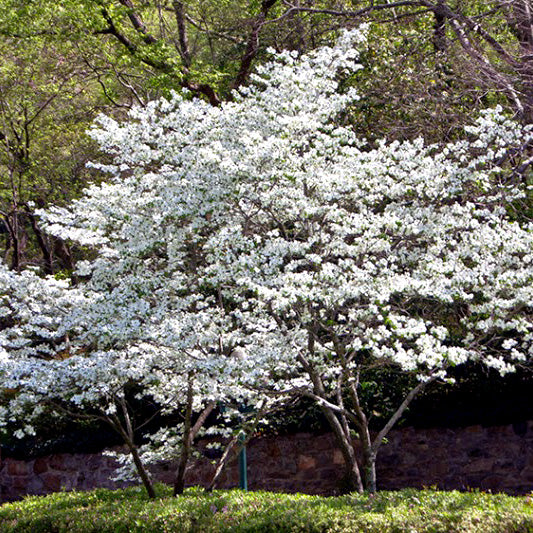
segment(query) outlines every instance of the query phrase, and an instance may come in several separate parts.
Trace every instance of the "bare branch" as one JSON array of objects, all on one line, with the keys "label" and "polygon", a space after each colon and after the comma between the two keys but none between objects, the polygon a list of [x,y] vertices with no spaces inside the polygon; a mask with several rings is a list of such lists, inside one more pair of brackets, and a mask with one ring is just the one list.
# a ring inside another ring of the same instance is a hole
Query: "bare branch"
[{"label": "bare branch", "polygon": [[524,107],[520,99],[516,90],[510,81],[501,73],[496,70],[486,57],[485,57],[476,49],[468,38],[463,28],[456,18],[450,20],[450,24],[463,48],[479,65],[482,71],[483,72],[498,85],[505,90],[514,103],[517,110],[523,115],[524,113]]},{"label": "bare branch", "polygon": [[421,7],[425,5],[425,2],[414,0],[401,0],[396,2],[392,2],[387,4],[372,4],[359,10],[353,11],[326,9],[311,8],[298,6],[292,6],[284,13],[279,17],[266,21],[266,24],[270,24],[278,22],[286,18],[295,13],[327,14],[340,17],[351,18],[358,18],[375,11],[392,9],[396,7],[408,6],[415,7]]},{"label": "bare branch", "polygon": [[259,35],[263,26],[264,26],[269,11],[278,0],[263,0],[261,7],[261,13],[256,18],[252,25],[252,29],[249,36],[245,52],[241,60],[240,68],[232,87],[237,88],[245,82],[249,74],[253,60],[254,60],[258,52],[259,46]]},{"label": "bare branch", "polygon": [[129,0],[118,0],[122,5],[128,8],[128,17],[136,31],[142,36],[143,40],[146,44],[154,44],[159,41],[154,36],[149,33],[144,23],[139,15],[135,12],[133,3]]},{"label": "bare branch", "polygon": [[177,25],[178,29],[179,45],[179,51],[183,61],[184,65],[187,69],[191,66],[191,55],[190,53],[185,22],[185,16],[183,3],[177,0],[173,0],[173,7]]},{"label": "bare branch", "polygon": [[210,402],[204,409],[197,419],[195,423],[191,429],[191,440],[195,438],[199,431],[203,426],[207,418],[211,413],[214,409],[216,405],[216,402]]},{"label": "bare branch", "polygon": [[402,415],[413,399],[428,385],[437,379],[435,376],[431,376],[428,380],[422,381],[410,391],[401,404],[375,438],[372,447],[372,451],[376,454],[386,436]]},{"label": "bare branch", "polygon": [[240,39],[226,33],[220,31],[212,30],[202,27],[202,25],[191,17],[190,15],[186,14],[184,16],[186,21],[190,23],[193,26],[199,31],[206,34],[223,39],[227,40],[236,44],[240,45],[244,43],[243,39]]}]

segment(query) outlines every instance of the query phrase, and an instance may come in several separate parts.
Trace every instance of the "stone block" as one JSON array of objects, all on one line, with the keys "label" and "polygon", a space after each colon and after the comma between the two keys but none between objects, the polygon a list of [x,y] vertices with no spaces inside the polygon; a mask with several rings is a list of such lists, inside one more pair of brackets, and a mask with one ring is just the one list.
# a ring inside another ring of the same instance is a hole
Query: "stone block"
[{"label": "stone block", "polygon": [[277,479],[284,480],[284,481],[293,479],[296,474],[296,472],[289,471],[280,469],[280,470],[275,471],[277,470],[272,471],[268,474],[270,478],[270,476]]},{"label": "stone block", "polygon": [[39,457],[41,458],[36,459],[33,466],[33,472],[38,475],[39,475],[49,470],[49,466],[48,463],[47,458],[43,457]]},{"label": "stone block", "polygon": [[306,455],[300,455],[298,458],[298,468],[301,472],[301,470],[305,470],[314,469],[316,466],[316,459],[313,457]]},{"label": "stone block", "polygon": [[[173,472],[159,472],[155,478],[157,481],[163,483],[171,485],[174,481],[175,475]],[[200,483],[200,479],[196,477],[196,480],[192,484],[196,484]],[[191,478],[191,482],[192,480],[194,478]]]},{"label": "stone block", "polygon": [[48,461],[50,469],[52,469],[61,471],[65,470],[65,466],[64,461],[65,455],[63,454],[53,454],[48,457]]},{"label": "stone block", "polygon": [[28,476],[16,476],[9,479],[9,484],[15,492],[20,492],[21,494],[25,494],[31,478]]},{"label": "stone block", "polygon": [[318,471],[316,477],[321,481],[332,481],[337,482],[342,476],[342,471],[339,469],[331,467],[333,468],[325,468]]},{"label": "stone block", "polygon": [[312,441],[315,437],[312,433],[306,432],[300,432],[295,435],[294,438],[295,441],[300,441],[303,443],[308,443]]},{"label": "stone block", "polygon": [[400,460],[400,455],[397,453],[390,453],[384,452],[380,453],[378,461],[379,467],[377,468],[393,467],[399,464]]},{"label": "stone block", "polygon": [[30,494],[43,494],[45,493],[44,489],[44,485],[40,477],[31,476],[25,488],[25,493]]},{"label": "stone block", "polygon": [[454,448],[451,446],[443,445],[441,446],[439,442],[436,442],[431,450],[429,455],[433,458],[437,458],[441,460],[445,460],[447,461],[450,457],[450,451]]},{"label": "stone block", "polygon": [[444,462],[438,462],[436,461],[429,464],[426,469],[427,474],[433,478],[441,478],[448,474],[450,469],[448,464]]},{"label": "stone block", "polygon": [[399,460],[398,464],[405,465],[414,465],[418,464],[419,460],[419,455],[417,455],[416,451],[418,450],[414,449],[416,448],[410,447],[410,452],[403,451],[403,453],[399,455]]},{"label": "stone block", "polygon": [[272,442],[269,438],[269,442],[268,442],[265,450],[267,455],[270,457],[275,458],[279,458],[281,455],[281,451],[278,445],[273,441]]},{"label": "stone block", "polygon": [[65,485],[65,480],[63,476],[56,473],[49,472],[42,475],[42,479],[44,487],[47,491],[54,492],[60,491]]},{"label": "stone block", "polygon": [[483,490],[497,490],[502,487],[503,480],[502,476],[496,475],[489,475],[481,481],[479,489],[480,488]]},{"label": "stone block", "polygon": [[480,458],[486,458],[490,456],[489,450],[481,446],[477,446],[472,448],[467,451],[467,455],[471,461]]},{"label": "stone block", "polygon": [[527,481],[532,483],[533,485],[533,468],[529,467],[521,471],[519,476],[521,481]]},{"label": "stone block", "polygon": [[344,465],[345,463],[344,458],[340,449],[334,449],[333,452],[333,464],[340,465]]},{"label": "stone block", "polygon": [[515,468],[515,464],[513,460],[511,459],[500,459],[496,458],[494,462],[493,471],[496,473],[505,473],[512,472]]},{"label": "stone block", "polygon": [[314,438],[312,444],[312,448],[318,452],[326,451],[334,448],[334,443],[332,437],[329,435],[319,435]]},{"label": "stone block", "polygon": [[296,474],[298,470],[298,465],[296,461],[296,457],[292,456],[285,456],[279,461],[279,466],[282,470],[288,472],[286,473]]},{"label": "stone block", "polygon": [[29,472],[31,463],[17,460],[9,459],[7,463],[7,474],[14,476],[20,476],[27,475]]},{"label": "stone block", "polygon": [[463,469],[464,472],[468,474],[473,473],[483,472],[484,473],[491,473],[494,465],[494,459],[489,457],[487,458],[482,458],[472,461],[466,465]]},{"label": "stone block", "polygon": [[519,455],[514,458],[515,470],[519,471],[525,468],[527,463],[526,459],[523,455]]}]

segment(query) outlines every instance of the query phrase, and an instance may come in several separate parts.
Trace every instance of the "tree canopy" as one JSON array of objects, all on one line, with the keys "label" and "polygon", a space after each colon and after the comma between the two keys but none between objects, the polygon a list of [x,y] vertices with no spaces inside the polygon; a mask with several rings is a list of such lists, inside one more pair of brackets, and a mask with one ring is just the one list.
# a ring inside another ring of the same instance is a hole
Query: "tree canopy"
[{"label": "tree canopy", "polygon": [[[532,354],[532,228],[528,210],[528,152],[533,130],[505,116],[501,107],[484,110],[454,142],[365,140],[342,116],[365,99],[345,81],[362,68],[358,60],[366,44],[365,28],[343,33],[334,47],[321,47],[304,55],[291,51],[274,54],[274,60],[256,68],[251,84],[233,92],[232,99],[217,106],[190,93],[176,93],[130,110],[125,121],[102,115],[90,133],[107,157],[92,168],[109,175],[104,184],[93,185],[71,204],[38,212],[48,233],[90,252],[77,266],[75,286],[4,270],[2,317],[6,324],[0,334],[5,384],[17,392],[4,409],[4,422],[23,413],[27,432],[47,398],[57,405],[98,410],[123,432],[136,464],[141,461],[128,431],[124,387],[133,385],[171,410],[188,405],[181,440],[182,457],[187,458],[194,428],[191,413],[213,408],[213,402],[246,403],[259,409],[293,395],[312,398],[323,411],[343,453],[348,481],[353,490],[376,490],[375,463],[379,446],[414,397],[435,380],[449,380],[448,369],[475,359],[506,373]],[[369,416],[360,402],[360,374],[366,369],[391,367],[411,376],[414,384],[375,437],[369,433]],[[357,457],[353,436],[362,446],[362,457]],[[122,419],[116,419],[117,402],[124,407]],[[29,287],[10,296],[16,286]]]}]

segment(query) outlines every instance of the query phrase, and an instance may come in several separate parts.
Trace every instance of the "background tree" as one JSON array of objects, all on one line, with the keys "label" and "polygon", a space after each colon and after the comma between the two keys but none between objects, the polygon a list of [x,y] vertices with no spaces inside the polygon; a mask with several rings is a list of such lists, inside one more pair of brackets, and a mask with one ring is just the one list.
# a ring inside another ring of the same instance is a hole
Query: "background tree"
[{"label": "background tree", "polygon": [[19,271],[29,265],[41,264],[45,273],[50,274],[59,269],[73,269],[73,260],[69,251],[61,241],[52,239],[43,232],[35,215],[35,209],[51,202],[63,204],[79,193],[87,184],[90,174],[84,166],[96,147],[84,134],[93,119],[98,105],[98,99],[94,92],[95,79],[73,54],[71,50],[49,44],[39,37],[26,40],[6,39],[0,40],[0,48],[3,59],[0,74],[0,203],[4,244],[3,259],[15,270]]}]

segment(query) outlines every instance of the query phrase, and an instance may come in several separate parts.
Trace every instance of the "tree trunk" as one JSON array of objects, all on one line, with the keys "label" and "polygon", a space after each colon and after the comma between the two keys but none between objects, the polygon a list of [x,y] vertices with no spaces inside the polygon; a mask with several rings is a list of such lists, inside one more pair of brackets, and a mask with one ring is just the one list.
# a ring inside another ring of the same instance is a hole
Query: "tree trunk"
[{"label": "tree trunk", "polygon": [[15,271],[20,272],[21,260],[21,246],[19,236],[18,215],[16,209],[12,213],[8,214],[5,218],[5,223],[8,229],[9,237],[13,251],[12,253],[10,269]]},{"label": "tree trunk", "polygon": [[343,429],[342,426],[334,412],[326,406],[321,406],[321,409],[329,423],[332,429],[344,459],[345,465],[345,476],[344,480],[348,491],[355,491],[362,493],[364,489],[360,472],[352,439]]},{"label": "tree trunk", "polygon": [[188,380],[187,399],[185,417],[183,431],[182,447],[175,477],[173,495],[176,496],[183,493],[185,485],[185,477],[186,467],[189,459],[192,442],[191,434],[192,422],[193,386],[193,374],[189,372]]},{"label": "tree trunk", "polygon": [[[343,415],[335,412],[333,408],[327,405],[327,394],[323,383],[321,377],[303,355],[299,355],[299,359],[311,379],[315,398],[322,400],[322,402],[318,402],[320,408],[327,420],[336,438],[345,462],[345,483],[348,491],[352,491],[363,492],[363,486],[359,468],[357,461],[355,450],[348,425],[345,419],[343,424]],[[314,354],[314,333],[310,330],[308,338],[308,349],[310,354]]]},{"label": "tree trunk", "polygon": [[227,445],[218,463],[214,474],[209,484],[206,489],[207,492],[211,492],[216,486],[218,482],[220,476],[230,457],[230,453],[236,444],[238,439],[238,435],[234,435]]},{"label": "tree trunk", "polygon": [[154,490],[152,481],[139,455],[137,447],[132,443],[128,443],[127,445],[138,473],[150,499],[155,499],[156,495]]},{"label": "tree trunk", "polygon": [[365,451],[363,454],[363,462],[364,484],[365,490],[371,493],[375,493],[377,489],[376,466],[376,462],[377,454],[370,451]]},{"label": "tree trunk", "polygon": [[208,417],[216,406],[216,402],[210,402],[199,415],[193,426],[192,423],[192,405],[193,399],[192,392],[192,381],[191,386],[188,392],[188,400],[190,400],[187,407],[187,413],[188,419],[185,423],[183,445],[175,480],[174,491],[174,496],[183,493],[185,482],[185,476],[187,464],[190,457],[193,443],[196,436],[205,423]]},{"label": "tree trunk", "polygon": [[26,213],[28,217],[39,247],[43,255],[43,269],[45,274],[50,275],[54,273],[53,266],[53,257],[51,248],[47,242],[46,243],[46,238],[43,232],[39,227],[35,216],[28,206],[26,206]]},{"label": "tree trunk", "polygon": [[[72,272],[74,269],[74,262],[70,251],[67,245],[61,238],[57,237],[52,237],[53,247],[53,251],[60,261],[62,267]],[[77,276],[73,275],[73,279],[77,279]]]},{"label": "tree trunk", "polygon": [[365,490],[362,481],[359,466],[355,455],[355,451],[352,445],[346,450],[341,449],[346,463],[345,477],[346,489],[350,492],[355,491],[361,493]]},{"label": "tree trunk", "polygon": [[[433,42],[434,51],[438,53],[447,51],[446,26],[446,15],[441,9],[437,8],[433,11],[434,18],[432,44]],[[440,1],[439,4],[443,4]]]},{"label": "tree trunk", "polygon": [[124,398],[117,398],[116,402],[120,405],[124,418],[124,426],[121,422],[119,418],[116,414],[108,415],[104,415],[104,419],[122,436],[127,447],[132,457],[134,464],[144,486],[150,499],[155,499],[156,496],[151,478],[142,461],[138,452],[138,449],[135,443],[134,431],[131,419],[129,415],[128,407]]},{"label": "tree trunk", "polygon": [[180,456],[175,478],[174,485],[173,495],[176,496],[183,494],[185,486],[185,477],[186,467],[189,459],[190,451],[190,446],[183,446]]}]

